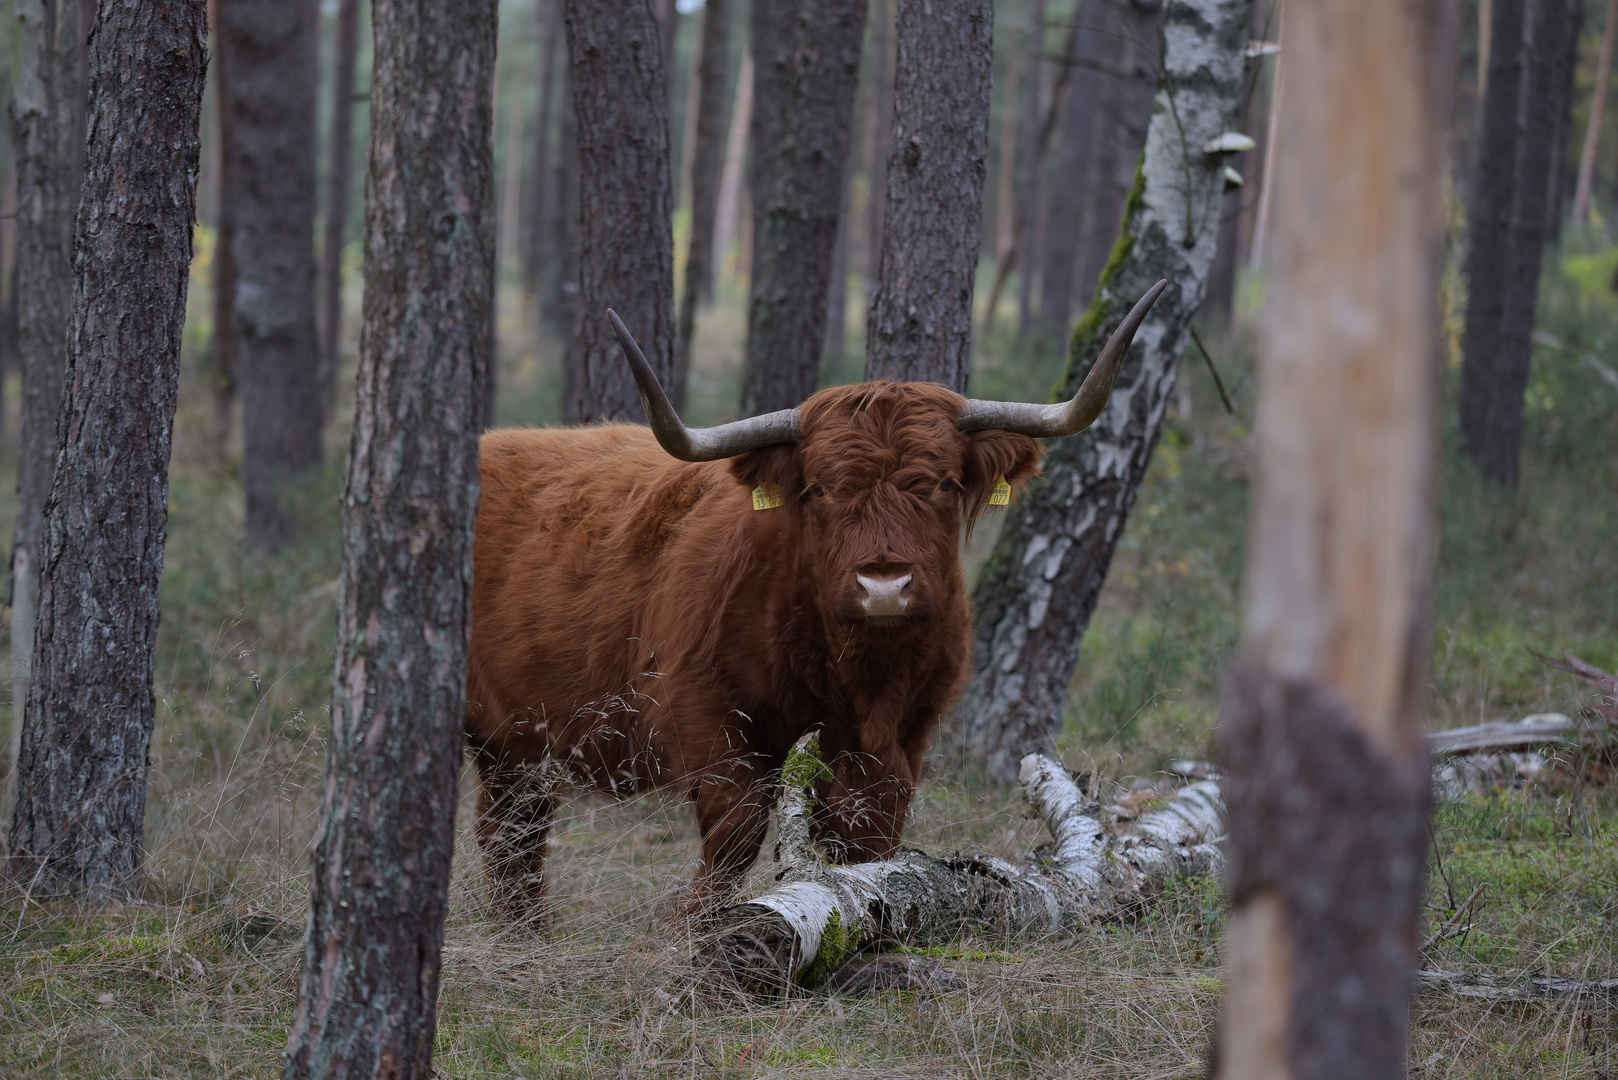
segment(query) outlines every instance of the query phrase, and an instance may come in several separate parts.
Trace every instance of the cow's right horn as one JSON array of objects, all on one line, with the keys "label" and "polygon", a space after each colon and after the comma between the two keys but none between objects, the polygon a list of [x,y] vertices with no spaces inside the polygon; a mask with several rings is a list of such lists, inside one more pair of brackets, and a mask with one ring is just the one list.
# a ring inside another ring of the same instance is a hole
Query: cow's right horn
[{"label": "cow's right horn", "polygon": [[615,312],[608,308],[607,315],[629,360],[649,424],[658,442],[671,456],[685,461],[700,462],[732,457],[767,446],[798,441],[803,434],[796,409],[782,410],[709,428],[692,429],[685,426],[670,402],[638,344]]},{"label": "cow's right horn", "polygon": [[965,432],[998,429],[1044,438],[1069,436],[1087,428],[1101,415],[1136,332],[1154,303],[1170,283],[1161,279],[1145,293],[1110,337],[1075,396],[1068,403],[1038,404],[970,399],[958,418],[958,429]]}]

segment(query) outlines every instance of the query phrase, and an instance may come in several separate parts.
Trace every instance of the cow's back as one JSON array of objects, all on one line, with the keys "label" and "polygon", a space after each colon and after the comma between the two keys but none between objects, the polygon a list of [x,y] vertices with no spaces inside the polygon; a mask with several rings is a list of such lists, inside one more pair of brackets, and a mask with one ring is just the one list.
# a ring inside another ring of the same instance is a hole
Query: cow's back
[{"label": "cow's back", "polygon": [[[482,438],[482,488],[475,552],[475,583],[468,725],[473,737],[496,741],[518,757],[533,757],[546,744],[576,742],[590,725],[627,724],[646,703],[635,695],[658,693],[647,677],[691,636],[681,614],[696,610],[734,529],[734,509],[745,496],[723,462],[695,465],[671,460],[643,426],[605,425],[588,428],[492,431]],[[520,736],[545,724],[543,737],[509,738],[515,722]]]}]

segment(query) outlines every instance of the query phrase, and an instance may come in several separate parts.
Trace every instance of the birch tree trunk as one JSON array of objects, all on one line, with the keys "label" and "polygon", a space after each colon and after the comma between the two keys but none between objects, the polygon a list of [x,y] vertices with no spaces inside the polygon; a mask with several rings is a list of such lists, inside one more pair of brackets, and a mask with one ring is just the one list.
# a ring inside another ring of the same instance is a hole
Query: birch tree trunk
[{"label": "birch tree trunk", "polygon": [[1055,391],[1056,399],[1071,396],[1128,308],[1159,278],[1172,282],[1137,333],[1106,411],[1091,429],[1053,445],[1044,463],[1044,476],[1015,508],[980,576],[974,595],[977,633],[973,680],[962,708],[966,744],[981,749],[990,777],[1009,784],[1024,754],[1050,751],[1062,724],[1079,645],[1161,428],[1191,319],[1199,307],[1216,248],[1225,158],[1247,142],[1226,137],[1240,101],[1249,0],[1165,0],[1163,66],[1145,148],[1112,259],[1102,275],[1096,298],[1072,335],[1067,373]]},{"label": "birch tree trunk", "polygon": [[86,38],[94,10],[88,0],[17,0],[11,10],[12,43],[17,65],[11,83],[11,145],[15,166],[15,252],[11,298],[15,305],[16,354],[20,377],[20,424],[17,470],[17,505],[10,570],[13,720],[7,763],[6,812],[13,805],[38,601],[43,514],[57,451],[56,435],[74,284],[71,244],[83,170],[86,118]]},{"label": "birch tree trunk", "polygon": [[[1438,301],[1445,190],[1444,148],[1457,52],[1454,0],[1368,6],[1352,0],[1288,0],[1286,68],[1274,193],[1270,288],[1260,342],[1256,488],[1247,561],[1243,645],[1222,704],[1222,732],[1229,778],[1232,911],[1227,932],[1227,991],[1218,1045],[1217,1075],[1228,1080],[1403,1078],[1409,1003],[1416,963],[1431,780],[1420,730],[1425,702],[1440,330]],[[1509,5],[1501,5],[1494,30],[1504,31]]]},{"label": "birch tree trunk", "polygon": [[344,250],[352,174],[356,65],[359,40],[359,0],[339,0],[332,88],[332,107],[320,272],[321,301],[319,385],[322,405],[322,429],[335,410],[340,354],[342,315],[342,258]]},{"label": "birch tree trunk", "polygon": [[426,1078],[433,1076],[431,1056],[462,747],[484,373],[492,352],[489,315],[494,278],[492,100],[496,39],[496,0],[450,5],[434,0],[377,0],[365,253],[365,308],[352,441],[343,504],[344,565],[338,603],[338,640],[322,818],[313,858],[308,926],[298,1005],[286,1052],[285,1077]]},{"label": "birch tree trunk", "polygon": [[1555,143],[1557,101],[1563,101],[1571,15],[1569,0],[1525,0],[1521,3],[1503,3],[1493,12],[1488,87],[1484,100],[1476,184],[1469,212],[1468,299],[1464,333],[1459,412],[1462,450],[1490,481],[1509,489],[1517,486],[1524,395],[1528,377],[1539,278],[1548,221],[1549,180]]},{"label": "birch tree trunk", "polygon": [[10,847],[10,872],[16,880],[35,891],[79,893],[97,899],[131,892],[141,865],[148,751],[154,717],[153,665],[167,509],[167,478],[192,240],[207,37],[204,1],[153,5],[102,4],[88,39],[89,100],[82,197],[75,223],[74,288],[54,474],[44,510],[39,603],[31,687],[25,712]]},{"label": "birch tree trunk", "polygon": [[691,160],[691,223],[675,350],[674,376],[677,386],[687,382],[697,306],[712,297],[714,273],[714,234],[729,107],[730,30],[732,21],[728,0],[706,0],[701,17],[702,34],[696,75],[697,101]]},{"label": "birch tree trunk", "polygon": [[894,117],[887,164],[887,189],[878,286],[870,306],[866,336],[866,379],[937,382],[964,393],[969,375],[974,283],[981,240],[982,192],[987,169],[992,63],[993,8],[991,0],[968,0],[943,6],[923,0],[899,0],[896,23],[897,52]]},{"label": "birch tree trunk", "polygon": [[841,204],[842,182],[852,139],[852,123],[866,13],[866,0],[760,0],[753,5],[755,66],[753,208],[754,234],[746,351],[740,411],[745,416],[796,406],[817,389],[825,337],[831,266]]},{"label": "birch tree trunk", "polygon": [[578,153],[579,288],[575,338],[576,358],[564,371],[564,419],[569,423],[615,420],[645,420],[631,373],[603,313],[614,307],[637,338],[677,409],[683,405],[685,386],[674,381],[674,328],[668,94],[660,26],[650,0],[610,4],[587,0],[564,0]]},{"label": "birch tree trunk", "polygon": [[845,866],[827,865],[815,851],[811,839],[812,788],[825,772],[813,734],[795,746],[784,768],[777,815],[779,888],[722,912],[697,963],[706,983],[768,998],[817,985],[859,950],[875,944],[952,941],[967,929],[984,927],[1009,936],[1080,932],[1148,899],[1170,876],[1221,868],[1224,803],[1218,782],[1204,781],[1189,786],[1123,828],[1108,827],[1099,803],[1086,797],[1059,761],[1031,754],[1020,765],[1019,777],[1028,806],[1045,822],[1054,842],[1047,857],[1020,866],[992,856],[960,854],[938,858],[907,850],[888,860]]},{"label": "birch tree trunk", "polygon": [[232,206],[236,279],[231,306],[231,323],[244,398],[242,478],[246,496],[246,536],[253,548],[274,552],[295,538],[295,524],[283,504],[283,493],[295,477],[319,464],[323,457],[322,420],[324,415],[316,327],[314,234],[316,118],[316,10],[313,0],[266,4],[258,0],[219,0],[216,35],[229,77],[226,201]]}]

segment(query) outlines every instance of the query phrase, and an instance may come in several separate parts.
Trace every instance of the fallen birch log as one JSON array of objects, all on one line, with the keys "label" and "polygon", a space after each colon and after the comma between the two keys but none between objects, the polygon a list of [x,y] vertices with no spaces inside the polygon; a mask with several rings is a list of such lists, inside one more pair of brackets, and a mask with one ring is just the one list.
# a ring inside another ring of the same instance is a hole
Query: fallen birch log
[{"label": "fallen birch log", "polygon": [[1587,727],[1561,713],[1533,714],[1517,721],[1497,721],[1473,726],[1425,733],[1429,751],[1434,756],[1517,749],[1557,744],[1569,740]]},{"label": "fallen birch log", "polygon": [[1154,889],[1176,874],[1221,868],[1225,810],[1218,781],[1194,782],[1121,828],[1108,829],[1100,803],[1086,797],[1061,763],[1034,753],[1022,759],[1019,777],[1026,800],[1044,822],[1054,841],[1043,857],[1020,866],[992,856],[958,854],[941,858],[905,850],[889,860],[845,866],[828,865],[816,852],[811,840],[812,788],[826,772],[813,734],[796,745],[783,769],[778,815],[777,889],[724,911],[698,962],[709,984],[775,997],[795,987],[814,987],[862,949],[881,942],[920,944],[952,939],[968,928],[986,928],[1010,935],[1035,936],[1077,931],[1146,902]]},{"label": "fallen birch log", "polygon": [[1494,1002],[1528,1002],[1574,998],[1585,999],[1618,999],[1618,979],[1582,980],[1548,976],[1506,976],[1441,969],[1424,969],[1417,973],[1418,988],[1428,991],[1436,991]]}]

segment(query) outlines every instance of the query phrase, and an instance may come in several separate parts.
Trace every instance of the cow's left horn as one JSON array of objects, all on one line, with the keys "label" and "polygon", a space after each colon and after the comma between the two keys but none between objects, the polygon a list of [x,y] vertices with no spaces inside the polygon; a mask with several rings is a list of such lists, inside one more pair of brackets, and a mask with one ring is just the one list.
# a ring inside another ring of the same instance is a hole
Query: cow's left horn
[{"label": "cow's left horn", "polygon": [[630,363],[649,424],[658,442],[671,456],[685,461],[698,462],[728,458],[767,446],[798,441],[803,435],[796,409],[782,410],[709,428],[692,429],[684,425],[657,379],[642,351],[620,318],[609,308],[607,315]]},{"label": "cow's left horn", "polygon": [[1112,335],[1077,393],[1070,402],[1043,405],[1017,402],[1005,402],[970,399],[958,418],[958,428],[965,432],[994,429],[1005,430],[1037,437],[1061,437],[1075,434],[1091,425],[1101,414],[1112,391],[1116,378],[1136,332],[1154,303],[1170,283],[1161,279],[1141,298]]}]

